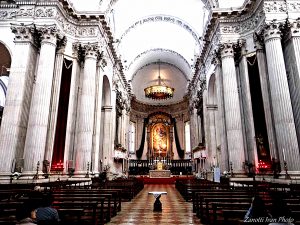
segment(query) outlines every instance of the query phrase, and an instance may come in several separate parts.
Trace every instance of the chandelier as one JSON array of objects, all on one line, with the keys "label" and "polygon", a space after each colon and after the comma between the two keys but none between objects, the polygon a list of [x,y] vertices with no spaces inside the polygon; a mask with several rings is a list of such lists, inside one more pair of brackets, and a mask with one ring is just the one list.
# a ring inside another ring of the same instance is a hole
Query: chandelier
[{"label": "chandelier", "polygon": [[163,100],[168,99],[173,97],[174,91],[175,89],[164,84],[161,78],[160,73],[160,61],[158,61],[159,71],[158,79],[158,83],[159,84],[150,86],[144,89],[145,95],[145,97],[155,100]]}]

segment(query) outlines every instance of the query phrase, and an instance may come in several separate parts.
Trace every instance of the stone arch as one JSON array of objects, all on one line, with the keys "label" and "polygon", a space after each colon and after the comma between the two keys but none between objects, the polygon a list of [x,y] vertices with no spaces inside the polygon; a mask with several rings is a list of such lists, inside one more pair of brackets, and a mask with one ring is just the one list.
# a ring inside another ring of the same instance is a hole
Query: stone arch
[{"label": "stone arch", "polygon": [[111,88],[109,80],[107,76],[105,74],[103,77],[103,81],[102,98],[102,106],[110,106],[111,104]]},{"label": "stone arch", "polygon": [[216,78],[215,74],[212,74],[209,79],[208,88],[208,104],[217,104],[217,99],[216,82]]}]

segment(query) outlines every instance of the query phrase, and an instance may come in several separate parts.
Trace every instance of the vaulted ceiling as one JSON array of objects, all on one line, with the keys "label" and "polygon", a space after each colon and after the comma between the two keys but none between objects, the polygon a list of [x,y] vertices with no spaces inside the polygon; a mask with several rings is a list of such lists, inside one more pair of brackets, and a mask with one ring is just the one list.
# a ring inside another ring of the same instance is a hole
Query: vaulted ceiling
[{"label": "vaulted ceiling", "polygon": [[[201,50],[203,42],[202,37],[205,31],[205,26],[209,19],[210,11],[208,5],[211,0],[104,0],[92,1],[87,4],[80,0],[73,0],[74,7],[81,11],[84,10],[97,10],[105,12],[106,19],[113,33],[117,53],[118,53],[124,67],[127,80],[132,83],[132,89],[133,93],[139,101],[151,104],[171,104],[182,100],[185,94],[188,81],[192,78],[194,70],[194,64]],[[161,76],[165,84],[175,88],[175,94],[172,100],[155,101],[144,98],[144,88],[157,82],[158,72],[157,61],[161,61]],[[242,5],[243,0],[219,0],[220,5],[228,6],[229,1],[233,7]]]}]

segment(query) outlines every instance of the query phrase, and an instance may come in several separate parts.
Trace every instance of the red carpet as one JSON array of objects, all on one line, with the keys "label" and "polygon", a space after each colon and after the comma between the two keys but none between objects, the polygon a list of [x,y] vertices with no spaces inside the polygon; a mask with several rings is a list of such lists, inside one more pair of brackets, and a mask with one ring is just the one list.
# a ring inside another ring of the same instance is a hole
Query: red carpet
[{"label": "red carpet", "polygon": [[184,180],[188,179],[192,179],[192,177],[188,176],[190,177],[182,177],[176,176],[168,178],[151,178],[146,176],[142,176],[140,177],[136,177],[139,179],[143,180],[144,184],[175,184],[175,181],[178,179],[183,180],[184,178]]}]

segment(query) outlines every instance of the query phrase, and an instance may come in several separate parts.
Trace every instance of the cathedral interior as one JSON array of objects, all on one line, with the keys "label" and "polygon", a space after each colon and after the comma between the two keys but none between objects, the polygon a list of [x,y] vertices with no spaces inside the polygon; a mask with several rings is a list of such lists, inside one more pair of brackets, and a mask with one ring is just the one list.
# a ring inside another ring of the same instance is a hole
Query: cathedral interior
[{"label": "cathedral interior", "polygon": [[[263,181],[267,183],[287,185],[300,183],[300,0],[90,0],[0,0],[0,176],[0,191],[9,185],[54,183],[54,181],[91,182],[103,178],[108,181],[138,179],[133,197],[141,190],[137,188],[145,185],[148,192],[154,188],[145,184],[171,182],[174,187],[168,186],[168,193],[190,199],[189,193],[185,191],[187,183],[203,181],[211,184],[226,182],[249,186],[248,182]],[[190,214],[190,224],[201,224],[195,216]],[[163,204],[169,204],[168,196],[162,196]],[[178,220],[165,223],[182,224]],[[300,186],[296,187],[299,200]]]}]

